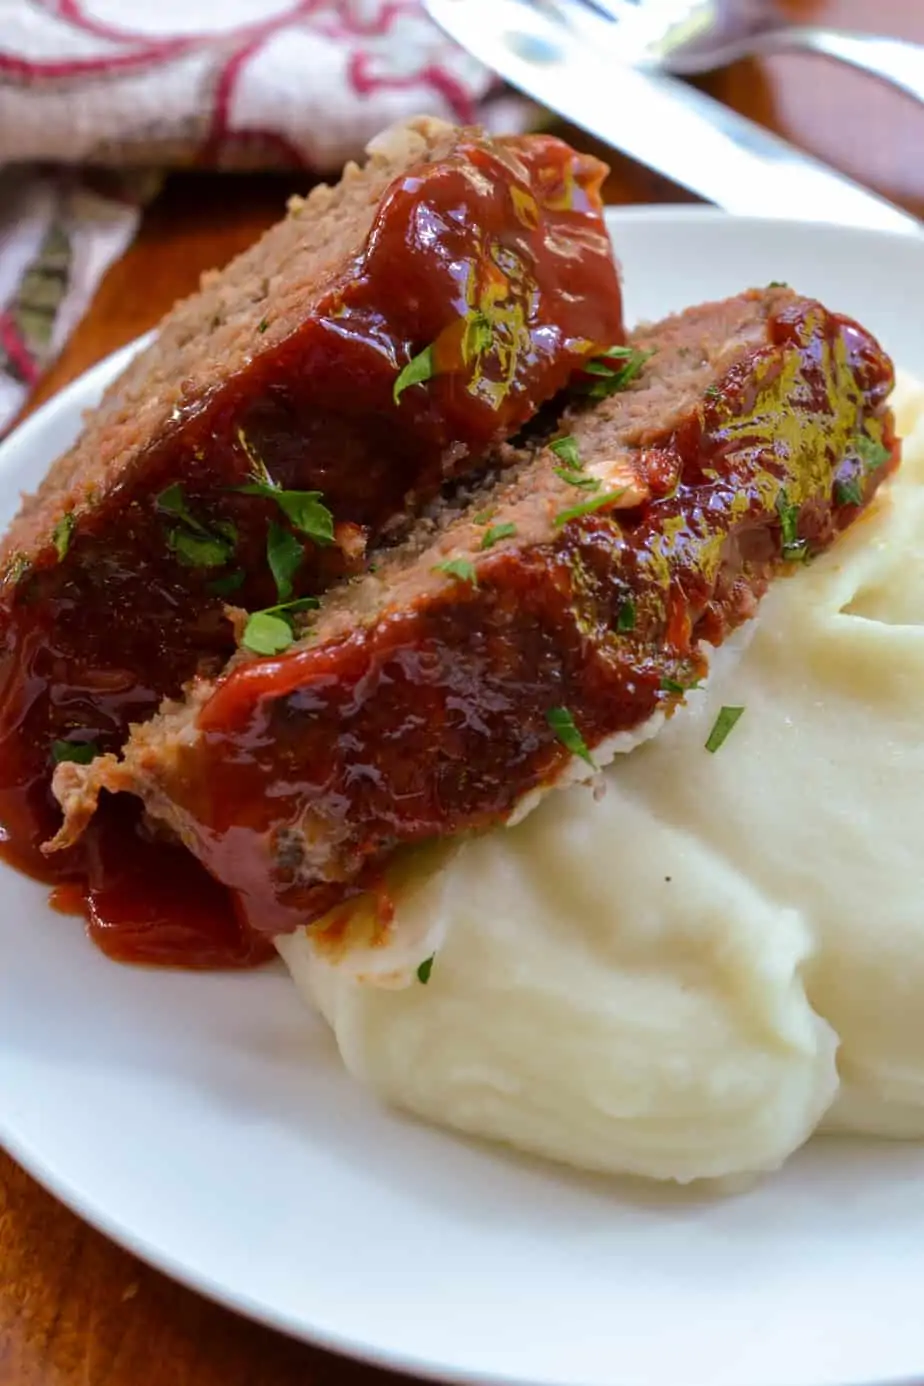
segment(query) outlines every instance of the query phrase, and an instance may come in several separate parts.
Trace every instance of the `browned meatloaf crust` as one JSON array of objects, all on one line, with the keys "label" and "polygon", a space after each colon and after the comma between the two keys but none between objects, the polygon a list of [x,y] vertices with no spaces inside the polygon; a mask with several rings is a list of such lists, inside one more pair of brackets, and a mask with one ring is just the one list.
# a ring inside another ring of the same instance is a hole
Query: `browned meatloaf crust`
[{"label": "browned meatloaf crust", "polygon": [[[34,838],[45,811],[53,745],[64,740],[116,748],[128,728],[205,667],[216,673],[234,649],[234,631],[223,607],[228,593],[250,610],[322,589],[337,576],[362,567],[367,548],[520,426],[597,350],[623,340],[620,289],[598,196],[605,166],[547,135],[500,139],[422,118],[379,137],[364,168],[349,165],[337,187],[319,187],[258,243],[169,314],[154,341],[109,389],[76,445],[56,463],[35,496],[26,499],[0,550],[0,825],[16,839]],[[399,372],[422,352],[430,374],[395,395]],[[267,547],[270,532],[291,569],[277,592]],[[317,495],[296,511],[273,498],[268,484]],[[263,494],[240,492],[256,479]]]},{"label": "browned meatloaf crust", "polygon": [[274,659],[237,658],[217,682],[199,681],[188,699],[136,731],[122,760],[59,768],[55,786],[78,831],[100,786],[135,792],[238,897],[252,926],[276,934],[310,922],[375,881],[399,846],[505,822],[595,750],[602,761],[659,712],[668,712],[707,668],[701,641],[715,645],[754,610],[772,575],[823,550],[861,511],[899,456],[887,399],[893,379],[890,361],[863,328],[781,287],[690,310],[636,335],[634,343],[655,353],[631,387],[596,404],[576,404],[560,422],[569,441],[525,459],[458,509],[446,508],[371,575],[330,595],[293,649]]}]

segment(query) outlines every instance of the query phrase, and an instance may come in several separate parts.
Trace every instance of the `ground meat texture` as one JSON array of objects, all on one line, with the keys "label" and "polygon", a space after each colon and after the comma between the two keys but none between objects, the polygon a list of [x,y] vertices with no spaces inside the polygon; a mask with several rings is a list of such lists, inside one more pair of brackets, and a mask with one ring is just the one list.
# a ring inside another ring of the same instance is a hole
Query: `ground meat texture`
[{"label": "ground meat texture", "polygon": [[329,595],[297,646],[272,660],[239,656],[218,681],[199,680],[188,700],[136,731],[122,761],[61,767],[56,784],[72,831],[80,831],[100,787],[132,790],[234,893],[252,928],[278,934],[317,919],[348,897],[374,885],[395,852],[405,845],[502,824],[575,769],[594,770],[574,755],[586,748],[601,764],[626,735],[674,708],[686,687],[707,673],[702,641],[715,645],[753,612],[772,575],[811,559],[857,517],[899,457],[887,398],[893,382],[891,362],[862,327],[782,288],[692,310],[635,336],[635,345],[655,353],[636,382],[601,402],[573,406],[559,423],[573,463],[563,468],[561,444],[524,457],[460,508],[447,504],[373,575]]},{"label": "ground meat texture", "polygon": [[[75,447],[56,464],[35,497],[27,499],[0,552],[0,823],[21,863],[38,868],[38,845],[57,819],[48,792],[55,742],[114,750],[128,731],[197,672],[218,672],[236,645],[225,601],[252,610],[322,590],[346,573],[362,571],[370,546],[402,525],[450,478],[478,466],[482,455],[520,427],[589,355],[623,339],[620,289],[599,201],[604,165],[545,135],[500,139],[422,119],[376,141],[365,168],[349,167],[337,188],[319,188],[258,244],[169,315],[152,344],[110,388]],[[320,495],[320,521],[303,523],[271,496],[241,492],[253,481]],[[278,591],[267,553],[270,532],[297,567]],[[428,369],[395,398],[399,373],[422,352]]]}]

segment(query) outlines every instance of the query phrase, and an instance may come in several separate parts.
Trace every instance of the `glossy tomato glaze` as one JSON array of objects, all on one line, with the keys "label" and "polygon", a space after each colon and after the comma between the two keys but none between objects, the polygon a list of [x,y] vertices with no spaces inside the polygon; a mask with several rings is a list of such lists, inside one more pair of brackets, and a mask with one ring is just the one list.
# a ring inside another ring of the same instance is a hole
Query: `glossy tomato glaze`
[{"label": "glossy tomato glaze", "polygon": [[[600,191],[605,166],[546,136],[495,141],[472,134],[444,161],[412,171],[386,193],[362,253],[344,272],[301,329],[260,356],[130,466],[112,492],[75,517],[67,551],[60,555],[51,538],[37,554],[13,556],[0,591],[0,814],[6,860],[60,886],[58,904],[85,913],[109,953],[145,961],[238,966],[266,953],[234,924],[226,899],[177,849],[150,845],[128,801],[106,804],[83,844],[49,861],[38,850],[60,820],[49,791],[55,741],[91,742],[104,751],[120,747],[130,723],[145,719],[195,673],[217,672],[235,648],[234,632],[215,584],[241,579],[229,601],[253,611],[278,601],[265,555],[268,523],[288,524],[274,503],[234,491],[264,465],[280,487],[320,491],[337,522],[336,543],[322,548],[299,536],[305,552],[293,595],[317,594],[343,573],[361,570],[374,539],[528,419],[590,353],[624,340],[619,282],[603,222]],[[237,534],[231,555],[219,567],[184,566],[170,550],[172,517],[156,501],[166,488],[179,481],[189,512],[208,529]],[[392,397],[398,370],[431,345],[435,379]],[[185,893],[164,886],[165,874],[184,872]],[[177,900],[192,891],[199,903],[179,911]]]},{"label": "glossy tomato glaze", "polygon": [[[199,737],[143,764],[148,802],[181,830],[214,875],[236,889],[250,925],[278,934],[312,921],[376,881],[397,847],[502,823],[528,793],[553,781],[570,756],[548,723],[549,710],[565,705],[589,748],[637,727],[705,672],[698,642],[718,643],[753,611],[773,572],[823,550],[868,501],[899,458],[887,397],[893,382],[891,363],[861,327],[804,301],[769,321],[769,344],[738,362],[677,429],[653,441],[643,458],[654,497],[635,510],[585,515],[551,531],[547,542],[473,555],[478,582],[447,582],[340,640],[306,645],[282,657],[242,663],[221,680],[198,714]],[[619,617],[631,599],[634,625],[624,630]]]}]

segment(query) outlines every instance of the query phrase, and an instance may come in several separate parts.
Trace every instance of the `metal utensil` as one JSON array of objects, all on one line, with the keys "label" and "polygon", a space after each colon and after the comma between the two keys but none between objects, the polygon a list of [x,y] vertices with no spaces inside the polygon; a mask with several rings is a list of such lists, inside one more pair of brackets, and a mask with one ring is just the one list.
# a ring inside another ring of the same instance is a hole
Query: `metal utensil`
[{"label": "metal utensil", "polygon": [[891,37],[814,26],[789,24],[768,0],[586,0],[587,4],[608,21],[627,61],[659,66],[677,75],[690,75],[715,69],[746,56],[800,49],[833,58],[879,78],[924,102],[924,45]]},{"label": "metal utensil", "polygon": [[[618,63],[606,47],[573,21],[576,5],[561,6],[560,0],[423,0],[430,14],[456,42],[526,94],[598,137],[727,210],[738,213],[844,223],[920,234],[924,225],[905,212],[806,155],[729,108],[671,76]],[[597,14],[594,23],[608,23]]]}]

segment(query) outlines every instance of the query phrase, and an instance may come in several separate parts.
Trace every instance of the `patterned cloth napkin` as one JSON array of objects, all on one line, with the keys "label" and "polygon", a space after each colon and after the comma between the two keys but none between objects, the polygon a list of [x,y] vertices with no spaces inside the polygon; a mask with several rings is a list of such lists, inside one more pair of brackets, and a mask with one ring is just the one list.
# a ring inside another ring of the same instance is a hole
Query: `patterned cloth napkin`
[{"label": "patterned cloth napkin", "polygon": [[177,166],[231,169],[286,166],[324,173],[359,155],[369,137],[393,121],[422,111],[505,129],[525,128],[529,109],[497,88],[490,74],[444,38],[424,13],[419,0],[0,0],[0,435],[85,309],[105,268],[125,249],[137,227],[142,206],[157,188],[156,170]]}]

